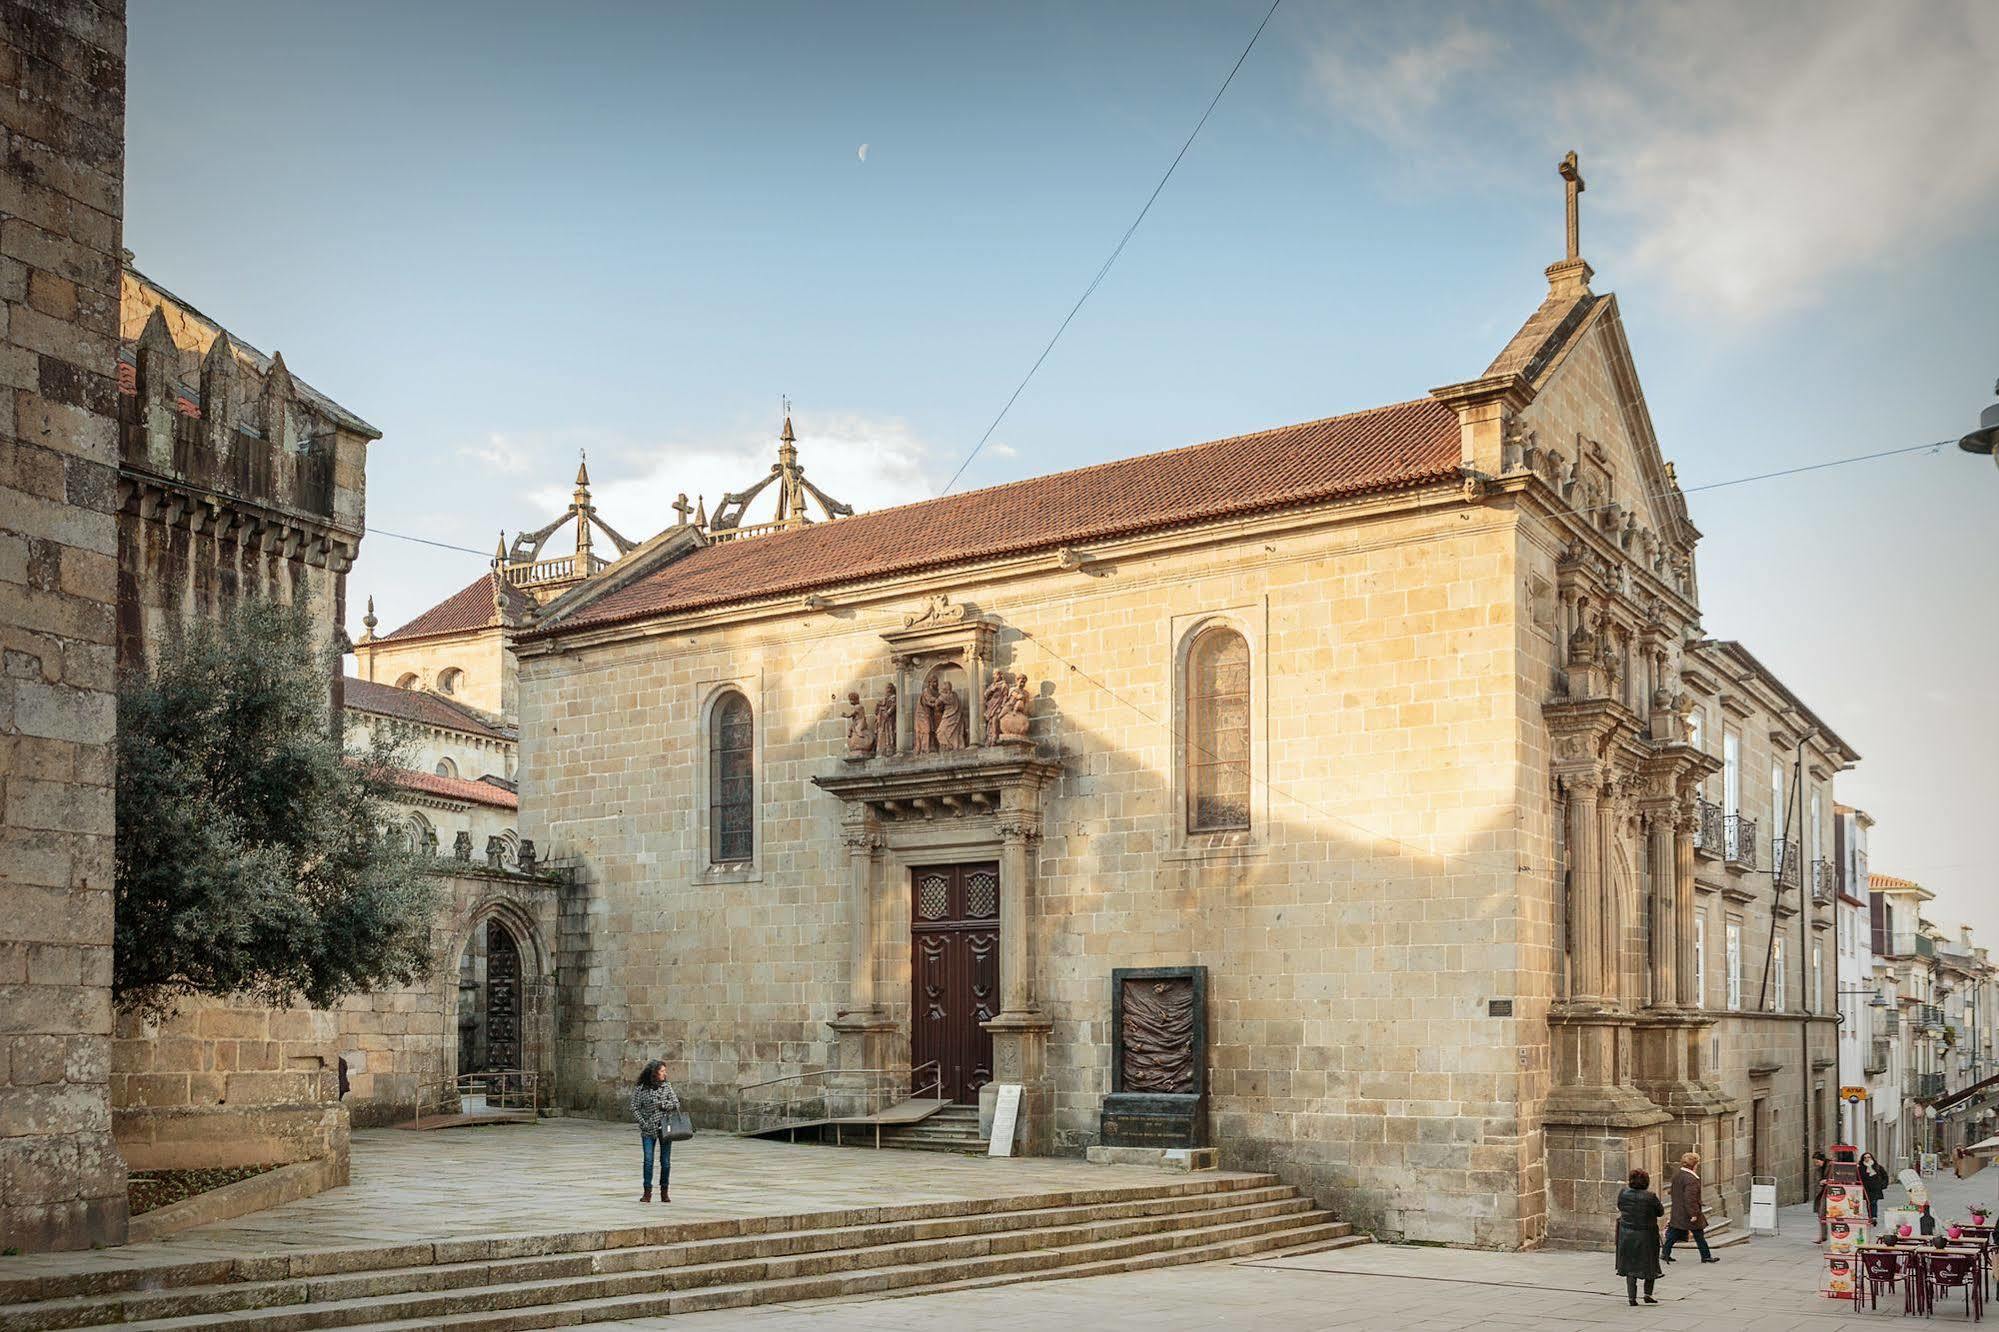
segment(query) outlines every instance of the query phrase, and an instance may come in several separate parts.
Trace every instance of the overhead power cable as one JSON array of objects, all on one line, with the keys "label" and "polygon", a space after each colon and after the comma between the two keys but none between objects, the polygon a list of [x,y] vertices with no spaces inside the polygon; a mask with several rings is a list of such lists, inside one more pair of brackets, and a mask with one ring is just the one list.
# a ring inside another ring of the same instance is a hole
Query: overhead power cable
[{"label": "overhead power cable", "polygon": [[938,494],[948,493],[985,446],[1083,306],[1105,278],[1163,190],[1251,52],[1282,1],[1273,0],[1272,4],[1206,108],[1133,221],[1127,228],[985,432]]}]

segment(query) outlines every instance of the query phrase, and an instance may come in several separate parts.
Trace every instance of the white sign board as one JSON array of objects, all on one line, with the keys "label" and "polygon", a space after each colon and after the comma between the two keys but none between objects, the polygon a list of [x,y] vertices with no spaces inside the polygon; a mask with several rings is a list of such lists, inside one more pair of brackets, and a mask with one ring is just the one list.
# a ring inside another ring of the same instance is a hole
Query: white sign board
[{"label": "white sign board", "polygon": [[1023,1088],[1021,1084],[1001,1084],[997,1087],[993,1121],[989,1144],[989,1157],[1012,1157],[1020,1102]]},{"label": "white sign board", "polygon": [[1778,1229],[1777,1210],[1777,1186],[1774,1178],[1753,1177],[1750,1189],[1750,1230],[1755,1231],[1774,1232]]}]

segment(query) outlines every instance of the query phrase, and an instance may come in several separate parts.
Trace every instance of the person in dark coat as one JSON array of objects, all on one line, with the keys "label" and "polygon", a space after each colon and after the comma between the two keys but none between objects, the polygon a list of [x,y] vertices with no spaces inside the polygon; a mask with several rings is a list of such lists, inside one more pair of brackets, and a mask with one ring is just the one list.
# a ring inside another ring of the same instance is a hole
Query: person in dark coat
[{"label": "person in dark coat", "polygon": [[1690,1151],[1682,1156],[1680,1169],[1675,1173],[1670,1188],[1671,1208],[1660,1256],[1663,1262],[1675,1261],[1672,1255],[1674,1245],[1691,1235],[1698,1249],[1702,1263],[1713,1263],[1721,1261],[1712,1255],[1705,1237],[1707,1222],[1703,1206],[1702,1187],[1698,1171],[1700,1157]]},{"label": "person in dark coat", "polygon": [[1818,1236],[1814,1243],[1824,1243],[1827,1238],[1826,1198],[1828,1181],[1829,1159],[1825,1150],[1814,1151],[1812,1159],[1812,1175],[1814,1190],[1813,1205],[1818,1224]]},{"label": "person in dark coat", "polygon": [[1651,1191],[1649,1174],[1642,1168],[1631,1172],[1617,1202],[1619,1215],[1616,1233],[1616,1273],[1625,1278],[1629,1303],[1634,1306],[1639,1303],[1638,1282],[1643,1281],[1644,1303],[1655,1304],[1654,1283],[1661,1275],[1659,1222],[1666,1211],[1657,1195]]},{"label": "person in dark coat", "polygon": [[1871,1153],[1863,1153],[1860,1162],[1861,1181],[1867,1200],[1870,1224],[1878,1224],[1880,1204],[1891,1179],[1890,1175]]}]

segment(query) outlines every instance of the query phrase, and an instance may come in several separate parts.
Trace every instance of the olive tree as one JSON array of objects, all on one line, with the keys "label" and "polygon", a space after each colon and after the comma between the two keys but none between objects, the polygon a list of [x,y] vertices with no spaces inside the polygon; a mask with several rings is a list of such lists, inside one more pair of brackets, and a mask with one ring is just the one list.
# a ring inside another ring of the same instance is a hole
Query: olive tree
[{"label": "olive tree", "polygon": [[165,643],[147,672],[124,680],[118,700],[114,995],[121,1008],[158,1015],[189,995],[242,995],[280,1007],[300,1000],[324,1008],[346,995],[419,980],[431,967],[430,928],[439,893],[421,853],[383,831],[393,822],[394,770],[401,766],[406,737],[383,730],[364,752],[345,749],[330,704],[331,647],[314,642],[309,619],[298,608],[248,601],[222,621],[189,623]]}]

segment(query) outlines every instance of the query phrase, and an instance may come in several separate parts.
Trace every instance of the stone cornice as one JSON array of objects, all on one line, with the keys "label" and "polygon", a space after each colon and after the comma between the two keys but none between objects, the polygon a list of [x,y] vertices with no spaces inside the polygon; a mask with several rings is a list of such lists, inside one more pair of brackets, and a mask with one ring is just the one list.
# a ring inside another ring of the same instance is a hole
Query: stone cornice
[{"label": "stone cornice", "polygon": [[362,532],[320,517],[200,487],[123,463],[118,470],[117,499],[120,511],[169,527],[233,537],[240,543],[340,573],[348,572],[357,556]]}]

